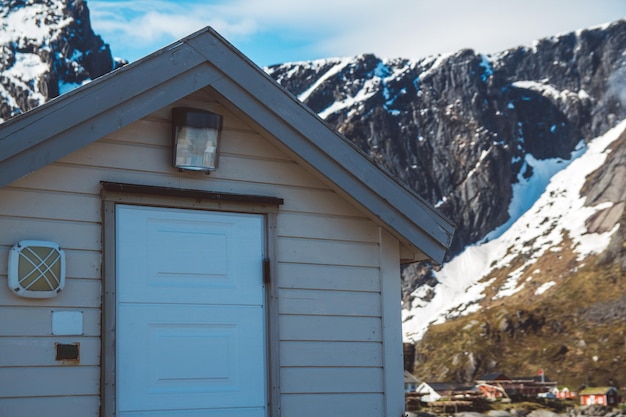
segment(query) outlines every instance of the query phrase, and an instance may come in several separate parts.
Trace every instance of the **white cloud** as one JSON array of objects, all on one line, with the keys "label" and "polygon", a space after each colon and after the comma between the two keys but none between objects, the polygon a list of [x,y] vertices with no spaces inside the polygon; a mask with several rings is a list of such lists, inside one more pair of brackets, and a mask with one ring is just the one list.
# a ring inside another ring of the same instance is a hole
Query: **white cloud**
[{"label": "white cloud", "polygon": [[276,40],[276,49],[281,48],[281,41],[298,39],[309,52],[311,59],[323,57],[348,56],[369,52],[388,58],[399,57],[414,58],[453,51],[468,47],[484,53],[495,52],[522,44],[528,44],[539,38],[616,20],[626,15],[626,3],[622,0],[492,0],[469,1],[465,0],[388,0],[384,2],[359,0],[267,0],[263,1],[253,0],[209,1],[205,0],[90,0],[89,4],[94,29],[115,48],[116,44],[132,42],[134,48],[147,48],[144,55],[206,26],[210,25],[236,45],[254,43],[257,38],[266,41],[272,35]]},{"label": "white cloud", "polygon": [[227,9],[220,6],[201,4],[192,1],[182,2],[159,0],[154,1],[150,0],[116,1],[98,0],[89,3],[93,25],[96,30],[118,36],[122,36],[131,41],[150,43],[161,39],[176,40],[206,26],[213,26],[216,30],[233,35],[238,34],[252,34],[257,31],[255,20],[245,16],[232,16]]}]

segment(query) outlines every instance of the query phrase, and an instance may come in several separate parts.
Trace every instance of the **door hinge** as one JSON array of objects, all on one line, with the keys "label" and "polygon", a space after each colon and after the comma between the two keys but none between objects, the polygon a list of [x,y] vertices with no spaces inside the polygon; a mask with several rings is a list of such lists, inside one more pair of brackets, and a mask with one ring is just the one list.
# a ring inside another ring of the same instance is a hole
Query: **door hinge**
[{"label": "door hinge", "polygon": [[263,280],[264,284],[269,284],[270,282],[270,262],[269,258],[265,258],[263,261]]}]

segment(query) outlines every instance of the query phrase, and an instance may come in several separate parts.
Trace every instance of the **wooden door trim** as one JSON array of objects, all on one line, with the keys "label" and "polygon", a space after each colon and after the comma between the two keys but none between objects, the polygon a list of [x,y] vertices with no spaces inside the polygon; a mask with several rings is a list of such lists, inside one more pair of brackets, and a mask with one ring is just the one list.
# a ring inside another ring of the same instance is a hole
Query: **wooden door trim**
[{"label": "wooden door trim", "polygon": [[280,417],[280,406],[278,310],[278,297],[275,254],[276,250],[276,223],[279,206],[283,200],[278,198],[270,201],[252,203],[251,201],[226,201],[218,199],[199,199],[193,196],[196,190],[183,190],[177,195],[153,195],[146,193],[125,192],[118,189],[106,189],[103,185],[101,194],[102,198],[102,214],[103,222],[102,231],[103,247],[102,286],[101,383],[101,417],[116,417],[116,261],[116,204],[133,205],[245,213],[265,215],[265,251],[270,260],[272,278],[269,283],[265,283],[266,310],[267,388],[268,406],[265,414],[272,417]]}]

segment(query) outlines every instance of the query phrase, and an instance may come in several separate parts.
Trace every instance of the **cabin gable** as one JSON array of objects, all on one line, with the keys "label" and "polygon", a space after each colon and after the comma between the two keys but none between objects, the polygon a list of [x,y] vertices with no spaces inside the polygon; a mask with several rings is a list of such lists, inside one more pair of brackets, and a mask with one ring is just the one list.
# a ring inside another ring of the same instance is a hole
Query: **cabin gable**
[{"label": "cabin gable", "polygon": [[[0,276],[6,280],[6,258],[11,247],[23,238],[56,241],[67,253],[67,281],[65,290],[57,297],[45,300],[29,300],[15,296],[6,285],[0,287],[0,314],[18,318],[0,328],[0,343],[4,351],[3,386],[11,387],[0,397],[0,407],[21,416],[21,410],[33,410],[23,404],[58,404],[49,411],[51,416],[79,413],[98,416],[101,396],[101,359],[107,360],[107,324],[100,321],[102,309],[107,310],[106,279],[103,271],[114,269],[102,237],[107,213],[102,182],[136,184],[152,187],[265,196],[283,201],[279,206],[167,198],[166,206],[265,213],[270,218],[272,263],[271,292],[273,299],[269,347],[278,370],[272,376],[281,385],[271,393],[286,415],[324,412],[329,417],[344,409],[361,409],[364,414],[402,407],[401,338],[399,304],[399,240],[386,232],[336,192],[222,105],[219,98],[202,91],[176,102],[71,153],[0,190],[0,222],[3,232],[0,244]],[[211,174],[179,172],[171,166],[169,109],[178,105],[202,107],[225,115],[220,169]],[[79,312],[83,321],[82,333],[60,337],[51,333],[52,315],[60,311]],[[72,364],[55,360],[55,345],[80,343],[80,360]],[[108,194],[108,204],[157,204],[150,195],[129,197]],[[76,381],[62,386],[45,382],[51,380]],[[14,377],[24,383],[14,384]]]}]

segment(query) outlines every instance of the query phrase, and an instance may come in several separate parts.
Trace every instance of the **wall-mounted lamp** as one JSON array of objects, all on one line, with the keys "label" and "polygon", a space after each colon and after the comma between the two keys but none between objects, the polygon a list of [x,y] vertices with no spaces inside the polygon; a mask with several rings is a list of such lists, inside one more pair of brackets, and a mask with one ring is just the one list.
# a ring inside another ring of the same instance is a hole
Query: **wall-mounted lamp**
[{"label": "wall-mounted lamp", "polygon": [[172,108],[173,155],[173,165],[181,170],[204,171],[208,173],[216,169],[218,163],[219,141],[222,125],[223,116],[208,111],[183,107]]}]

